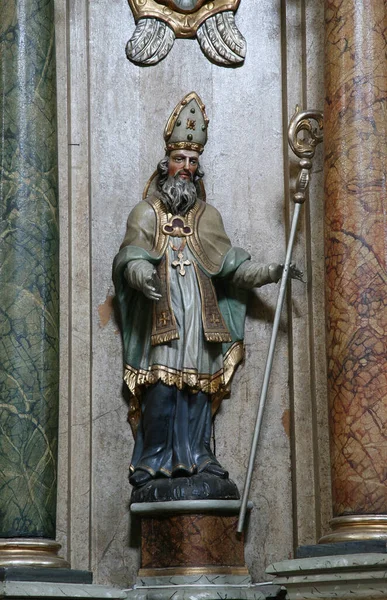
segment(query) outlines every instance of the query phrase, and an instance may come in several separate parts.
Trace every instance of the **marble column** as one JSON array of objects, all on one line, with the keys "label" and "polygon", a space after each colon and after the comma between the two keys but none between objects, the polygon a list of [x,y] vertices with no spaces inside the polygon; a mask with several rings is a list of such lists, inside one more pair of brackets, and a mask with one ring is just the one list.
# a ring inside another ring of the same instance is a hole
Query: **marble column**
[{"label": "marble column", "polygon": [[387,0],[325,0],[325,75],[326,97],[324,126],[325,154],[325,206],[326,302],[329,408],[330,414],[333,509],[332,533],[319,542],[362,540],[373,538],[387,539],[387,274],[387,99],[387,63],[386,56]]},{"label": "marble column", "polygon": [[56,98],[54,28],[54,0],[3,0],[1,7],[0,32],[0,142],[1,146],[0,185],[1,213],[0,230],[0,565],[66,566],[64,561],[55,556],[59,545],[52,541],[55,537],[58,421],[58,327],[59,323],[58,294],[59,290]]}]

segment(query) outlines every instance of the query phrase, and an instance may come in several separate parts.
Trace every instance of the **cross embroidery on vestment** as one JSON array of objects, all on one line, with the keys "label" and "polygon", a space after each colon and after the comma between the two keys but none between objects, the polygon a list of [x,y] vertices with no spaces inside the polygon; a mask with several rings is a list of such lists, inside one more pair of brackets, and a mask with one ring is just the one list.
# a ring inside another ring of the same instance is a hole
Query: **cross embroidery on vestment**
[{"label": "cross embroidery on vestment", "polygon": [[158,325],[164,327],[165,327],[170,320],[170,319],[168,316],[167,312],[163,311],[164,312],[161,312],[158,318]]}]

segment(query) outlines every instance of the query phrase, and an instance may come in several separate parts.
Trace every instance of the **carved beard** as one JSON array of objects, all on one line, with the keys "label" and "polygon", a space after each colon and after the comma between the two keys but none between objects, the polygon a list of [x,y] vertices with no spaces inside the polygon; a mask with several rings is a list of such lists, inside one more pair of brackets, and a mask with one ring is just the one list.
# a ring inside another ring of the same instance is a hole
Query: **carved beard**
[{"label": "carved beard", "polygon": [[191,179],[190,181],[182,180],[177,177],[169,176],[165,182],[160,186],[161,198],[167,210],[174,215],[185,215],[194,205],[197,199],[197,193],[195,185]]}]

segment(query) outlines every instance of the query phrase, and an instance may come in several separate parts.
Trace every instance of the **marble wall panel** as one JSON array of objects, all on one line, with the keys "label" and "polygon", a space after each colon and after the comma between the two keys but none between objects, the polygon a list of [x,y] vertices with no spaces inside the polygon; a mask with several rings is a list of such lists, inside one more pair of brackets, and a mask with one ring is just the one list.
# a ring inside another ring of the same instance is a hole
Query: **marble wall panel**
[{"label": "marble wall panel", "polygon": [[[83,440],[62,423],[62,465],[68,462],[69,472],[58,504],[61,530],[66,530],[73,568],[81,568],[89,561],[97,582],[126,586],[133,582],[139,563],[139,535],[134,522],[130,524],[127,471],[132,449],[131,433],[126,421],[127,399],[122,383],[121,342],[112,302],[111,263],[124,235],[126,215],[140,198],[143,187],[163,154],[162,134],[166,119],[179,98],[194,88],[205,102],[210,119],[209,140],[202,158],[209,201],[220,210],[232,242],[247,249],[258,262],[283,261],[291,208],[288,198],[288,150],[282,129],[295,102],[305,97],[306,72],[317,70],[311,48],[308,61],[298,56],[305,51],[307,22],[304,3],[266,0],[243,0],[237,15],[237,24],[248,40],[248,55],[242,69],[224,69],[208,62],[195,40],[177,40],[169,56],[155,68],[140,68],[128,62],[123,51],[133,28],[133,20],[125,0],[110,1],[108,11],[103,0],[83,3],[69,3],[66,19],[68,57],[61,47],[59,73],[62,83],[61,127],[69,119],[67,143],[79,143],[71,132],[78,126],[84,143],[81,163],[68,166],[62,134],[62,190],[70,189],[69,211],[62,218],[65,244],[68,225],[71,254],[67,274],[67,250],[62,250],[63,290],[71,279],[73,292],[62,305],[65,320],[68,309],[69,334],[63,333],[63,346],[69,349],[69,369],[64,360],[62,372],[63,417],[82,411]],[[295,540],[310,541],[316,534],[316,488],[313,475],[319,464],[309,453],[318,436],[317,425],[312,429],[313,411],[310,407],[298,429],[290,425],[309,403],[312,383],[316,378],[310,357],[311,336],[319,333],[309,323],[308,308],[317,291],[298,282],[292,285],[294,296],[283,316],[251,495],[255,507],[250,517],[245,559],[255,580],[263,579],[266,565],[292,555]],[[242,489],[278,290],[274,284],[252,294],[246,328],[246,360],[235,376],[232,398],[223,403],[215,424],[216,452]],[[306,224],[301,225],[298,254],[300,264],[306,264]],[[310,429],[312,433],[300,443],[296,458],[291,452],[291,439]],[[293,371],[303,368],[303,383],[292,390]],[[297,461],[308,474],[295,480],[290,471]],[[293,520],[293,502],[298,493],[299,520]],[[294,339],[288,326],[296,323],[299,336]],[[79,340],[79,328],[72,327],[72,320],[85,325]],[[75,385],[74,378],[81,370],[83,383]],[[73,528],[83,514],[79,533]],[[73,498],[66,513],[66,496]],[[320,15],[313,7],[316,25]],[[293,351],[296,340],[300,351]],[[81,282],[78,271],[86,276]],[[59,28],[66,26],[59,18]]]},{"label": "marble wall panel", "polygon": [[69,205],[68,140],[68,124],[67,69],[63,67],[67,62],[67,12],[65,3],[55,3],[55,12],[56,53],[57,65],[57,93],[59,114],[58,121],[58,161],[59,195],[60,269],[60,339],[59,426],[58,481],[58,502],[56,536],[57,540],[62,546],[61,554],[67,557],[67,542],[69,511],[68,494],[69,461],[69,428],[68,424],[70,396],[68,386],[69,360],[69,340],[70,336],[69,327],[69,313],[71,306],[69,302],[69,295],[64,291],[68,288],[69,266],[69,254],[68,250],[69,238],[69,221],[68,217]]},{"label": "marble wall panel", "polygon": [[[312,178],[307,201],[303,207],[293,257],[295,261],[305,272],[306,285],[292,284],[292,295],[289,307],[291,318],[289,329],[291,355],[290,406],[291,410],[290,419],[291,430],[294,513],[294,546],[315,543],[327,527],[331,515],[329,445],[327,426],[327,415],[324,320],[324,254],[322,228],[323,214],[322,162],[323,151],[320,145],[313,161]],[[323,110],[323,6],[318,3],[300,1],[286,4],[286,68],[287,80],[286,106],[288,119],[292,114],[297,103],[302,107]],[[288,157],[289,183],[289,196],[293,193],[298,161],[290,150]],[[289,220],[293,209],[293,203],[290,199]]]},{"label": "marble wall panel", "polygon": [[61,383],[60,462],[62,469],[60,480],[59,507],[60,541],[64,541],[65,555],[75,569],[90,569],[90,540],[91,474],[90,435],[91,401],[90,275],[90,252],[89,135],[88,36],[88,4],[81,1],[75,1],[67,4],[56,2],[58,41],[57,45],[59,98],[60,162],[61,258],[61,354]]},{"label": "marble wall panel", "polygon": [[[125,45],[132,22],[128,20],[128,7],[125,2],[110,3],[108,19],[102,2],[92,2],[90,6],[90,47],[95,49],[90,53],[90,110],[91,128],[95,142],[91,157],[91,191],[93,278],[92,308],[93,312],[93,354],[94,358],[93,379],[93,484],[94,488],[92,508],[93,527],[92,550],[92,567],[98,582],[107,581],[119,585],[126,585],[132,581],[139,566],[139,543],[130,527],[129,508],[130,486],[128,482],[128,471],[133,442],[127,419],[126,391],[122,383],[122,355],[120,334],[113,314],[111,300],[113,292],[111,277],[112,260],[122,240],[128,213],[135,200],[141,196],[144,179],[140,166],[145,160],[146,154],[140,146],[139,137],[143,138],[147,127],[140,123],[145,104],[141,99],[139,84],[140,71],[128,72],[128,63],[125,54]],[[146,118],[152,124],[156,116],[147,113]],[[105,52],[97,51],[102,46]]]},{"label": "marble wall panel", "polygon": [[[312,419],[311,388],[311,365],[309,348],[308,307],[308,286],[297,282],[291,282],[291,299],[288,295],[289,325],[289,361],[291,366],[289,376],[289,436],[291,443],[292,471],[294,547],[304,543],[313,543],[315,530],[314,463],[313,452],[308,451],[313,445],[313,430],[310,426]],[[287,124],[298,104],[302,109],[312,108],[307,99],[305,91],[305,9],[304,2],[300,1],[285,4],[283,17],[286,21],[283,43],[283,67],[286,74],[284,96],[283,125],[285,134]],[[302,207],[293,255],[294,262],[304,271],[308,269],[307,254],[309,229],[308,225],[309,199]],[[290,148],[285,155],[285,173],[290,173],[290,178],[285,177],[285,185],[287,204],[287,222],[291,223],[294,207],[292,196],[298,171],[298,160]]]},{"label": "marble wall panel", "polygon": [[[325,266],[323,229],[324,217],[323,184],[323,147],[316,154],[311,182],[307,215],[309,222],[309,249],[306,263],[308,267],[308,307],[310,339],[309,339],[312,414],[314,470],[314,494],[316,508],[315,537],[316,541],[329,530],[329,522],[332,516],[331,481],[329,447],[327,387],[327,373],[325,355],[325,310],[324,287]],[[324,43],[324,8],[322,3],[309,0],[305,1],[305,91],[308,105],[323,109],[324,97],[324,70],[323,65]]]}]

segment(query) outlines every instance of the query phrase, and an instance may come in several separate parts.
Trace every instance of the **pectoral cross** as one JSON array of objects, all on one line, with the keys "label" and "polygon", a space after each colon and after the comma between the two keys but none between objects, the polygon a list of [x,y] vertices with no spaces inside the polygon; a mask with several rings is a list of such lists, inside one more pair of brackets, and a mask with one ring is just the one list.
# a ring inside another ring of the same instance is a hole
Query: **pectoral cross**
[{"label": "pectoral cross", "polygon": [[192,264],[189,260],[184,260],[184,257],[183,252],[178,252],[178,260],[176,260],[172,262],[172,266],[175,268],[180,267],[179,275],[184,276],[186,273],[185,266],[188,266]]}]

